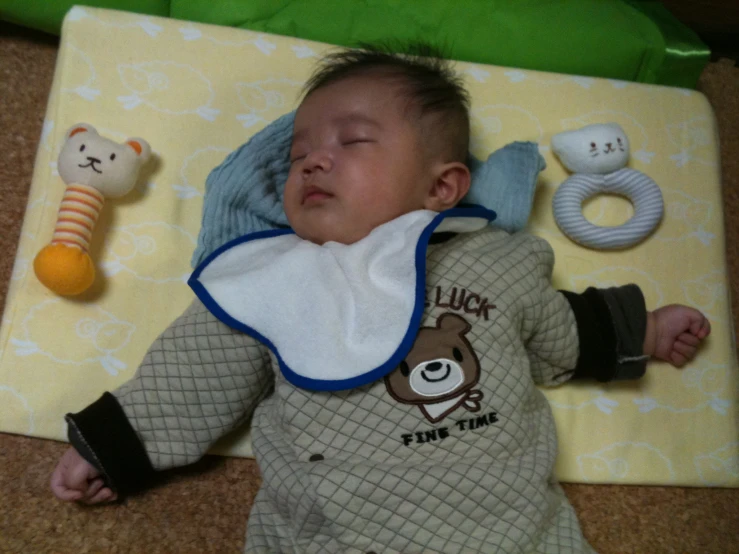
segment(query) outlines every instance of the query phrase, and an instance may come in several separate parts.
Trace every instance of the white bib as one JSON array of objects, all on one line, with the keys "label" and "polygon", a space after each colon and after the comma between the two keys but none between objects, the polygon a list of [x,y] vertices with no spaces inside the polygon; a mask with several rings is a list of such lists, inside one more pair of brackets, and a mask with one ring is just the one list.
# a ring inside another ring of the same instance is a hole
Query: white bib
[{"label": "white bib", "polygon": [[284,376],[294,385],[314,390],[341,390],[364,385],[383,377],[397,366],[411,348],[419,328],[425,300],[426,249],[433,232],[469,232],[483,228],[496,216],[492,211],[476,207],[452,209],[441,213],[424,210],[409,213],[376,228],[364,239],[349,245],[331,242],[320,245],[301,239],[289,230],[254,233],[229,242],[206,259],[192,274],[189,284],[207,308],[221,321],[258,339],[275,352]]}]

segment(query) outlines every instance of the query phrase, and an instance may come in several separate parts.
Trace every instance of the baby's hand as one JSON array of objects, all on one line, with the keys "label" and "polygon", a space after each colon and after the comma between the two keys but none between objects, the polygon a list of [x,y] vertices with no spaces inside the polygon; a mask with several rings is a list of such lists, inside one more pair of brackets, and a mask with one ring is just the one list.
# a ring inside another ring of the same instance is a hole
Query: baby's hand
[{"label": "baby's hand", "polygon": [[82,457],[74,448],[69,448],[61,458],[51,477],[51,488],[56,497],[65,501],[77,501],[87,504],[95,504],[115,500],[116,496],[110,488],[105,487],[99,471]]},{"label": "baby's hand", "polygon": [[681,305],[674,304],[663,307],[648,313],[646,338],[644,342],[644,353],[660,360],[668,362],[677,367],[681,367],[693,358],[702,340],[710,334],[711,327],[709,321],[700,311]]}]

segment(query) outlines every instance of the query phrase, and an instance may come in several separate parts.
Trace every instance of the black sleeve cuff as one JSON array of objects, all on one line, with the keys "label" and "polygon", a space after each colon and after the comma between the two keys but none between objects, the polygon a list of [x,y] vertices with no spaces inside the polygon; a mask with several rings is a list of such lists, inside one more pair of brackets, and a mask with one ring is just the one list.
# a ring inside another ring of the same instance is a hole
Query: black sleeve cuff
[{"label": "black sleeve cuff", "polygon": [[617,366],[614,380],[626,380],[640,378],[645,374],[649,356],[644,354],[643,350],[647,324],[647,311],[644,297],[639,287],[633,284],[605,289],[599,291],[607,304],[616,333]]},{"label": "black sleeve cuff", "polygon": [[150,462],[144,448],[116,398],[107,391],[101,398],[77,414],[67,414],[66,419],[69,426],[69,440],[79,453],[102,472],[109,486],[121,497],[145,488],[155,483],[157,474]]},{"label": "black sleeve cuff", "polygon": [[[68,439],[70,443],[85,460],[92,465],[99,471],[104,472],[98,461],[94,453],[90,449],[78,430],[76,426],[72,424],[68,424]],[[110,486],[110,483],[105,483],[109,486]]]},{"label": "black sleeve cuff", "polygon": [[621,287],[602,289],[589,288],[581,294],[562,291],[574,313],[578,330],[580,351],[573,379],[582,379],[593,378],[601,382],[639,378],[645,373],[648,356],[643,355],[643,343],[646,330],[646,306],[640,289],[634,284]]}]

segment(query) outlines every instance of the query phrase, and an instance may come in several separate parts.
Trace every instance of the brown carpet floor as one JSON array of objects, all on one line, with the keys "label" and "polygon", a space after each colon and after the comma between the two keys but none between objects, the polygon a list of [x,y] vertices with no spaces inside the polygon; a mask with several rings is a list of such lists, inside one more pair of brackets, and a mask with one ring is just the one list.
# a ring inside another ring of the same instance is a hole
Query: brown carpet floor
[{"label": "brown carpet floor", "polygon": [[[247,516],[261,479],[253,460],[208,457],[195,467],[172,474],[167,484],[118,505],[90,508],[55,501],[48,488],[48,478],[66,444],[0,433],[0,552],[25,553],[238,553],[242,548]],[[725,489],[565,485],[566,491],[579,514],[586,537],[601,554],[646,553],[739,553],[739,490]],[[19,234],[57,53],[57,39],[0,22],[0,230],[0,246],[7,256],[0,260],[0,309],[4,302]],[[735,322],[739,317],[739,71],[730,60],[709,64],[701,79],[700,87],[714,107],[720,127],[728,248]]]}]

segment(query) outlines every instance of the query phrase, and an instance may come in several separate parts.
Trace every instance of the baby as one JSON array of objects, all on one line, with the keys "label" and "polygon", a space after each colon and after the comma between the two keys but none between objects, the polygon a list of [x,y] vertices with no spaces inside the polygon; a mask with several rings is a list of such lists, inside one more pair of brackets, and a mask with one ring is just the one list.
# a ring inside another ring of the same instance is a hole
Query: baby
[{"label": "baby", "polygon": [[[711,328],[706,318],[694,309],[673,304],[648,313],[641,291],[634,285],[575,294],[552,289],[553,251],[544,240],[521,233],[512,235],[488,225],[492,213],[480,208],[454,208],[470,188],[470,173],[465,163],[469,146],[468,96],[448,66],[422,49],[404,56],[365,48],[330,55],[309,82],[296,115],[283,208],[295,234],[261,235],[227,250],[240,264],[224,282],[198,271],[197,299],[153,344],[133,379],[78,413],[68,415],[70,447],[53,473],[50,487],[59,499],[92,504],[114,500],[154,482],[157,471],[198,461],[219,438],[251,418],[253,448],[264,480],[248,520],[245,552],[406,552],[593,552],[582,536],[574,511],[552,475],[557,449],[553,413],[537,385],[556,385],[582,377],[604,381],[641,377],[650,357],[680,366],[690,360]],[[261,283],[301,290],[300,304],[291,309],[288,293],[269,304],[269,294],[249,290]],[[341,319],[338,334],[321,330],[326,313]],[[287,312],[252,307],[288,304]],[[239,293],[220,297],[225,281]],[[395,302],[385,300],[395,287],[402,292]]]}]

